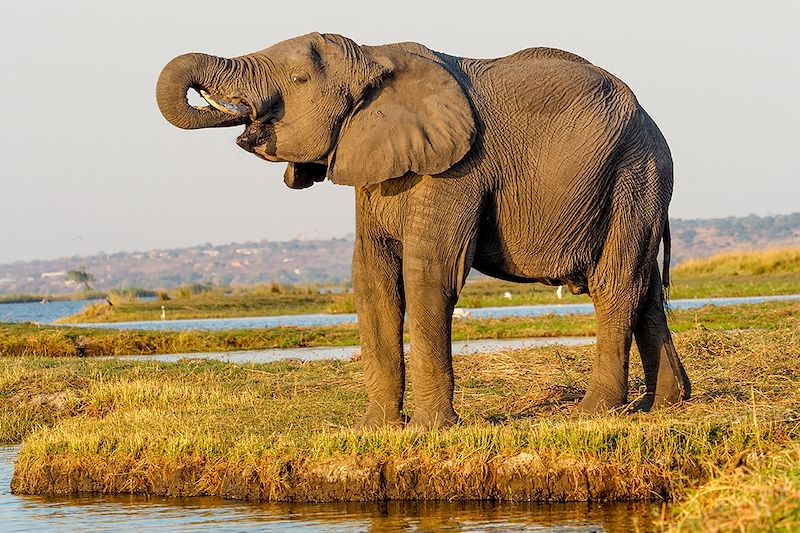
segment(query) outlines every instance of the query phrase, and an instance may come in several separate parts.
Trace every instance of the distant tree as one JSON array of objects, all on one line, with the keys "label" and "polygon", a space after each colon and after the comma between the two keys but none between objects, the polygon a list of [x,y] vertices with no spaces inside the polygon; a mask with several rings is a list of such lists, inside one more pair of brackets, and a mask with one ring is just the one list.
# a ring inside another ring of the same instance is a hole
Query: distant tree
[{"label": "distant tree", "polygon": [[66,276],[66,280],[73,282],[77,284],[82,284],[87,291],[92,290],[90,283],[94,282],[95,280],[94,276],[89,273],[83,268],[76,270],[70,270]]}]

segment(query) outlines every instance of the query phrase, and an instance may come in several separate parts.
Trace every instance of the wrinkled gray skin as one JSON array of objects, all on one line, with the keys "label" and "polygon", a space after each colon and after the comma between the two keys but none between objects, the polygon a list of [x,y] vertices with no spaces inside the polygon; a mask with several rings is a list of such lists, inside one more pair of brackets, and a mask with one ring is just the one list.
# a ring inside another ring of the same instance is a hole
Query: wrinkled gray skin
[{"label": "wrinkled gray skin", "polygon": [[[402,424],[406,370],[402,339],[404,315],[407,311],[412,348],[408,364],[416,402],[409,423],[416,426],[449,425],[459,420],[452,406],[454,381],[451,352],[451,323],[454,306],[471,267],[500,279],[568,286],[572,292],[592,295],[598,319],[597,354],[580,410],[594,411],[618,408],[627,402],[629,353],[633,335],[644,363],[647,396],[637,407],[644,409],[689,398],[690,384],[672,343],[664,312],[657,254],[661,239],[665,240],[665,286],[669,252],[667,213],[673,184],[671,155],[663,136],[627,86],[607,72],[570,53],[548,48],[527,49],[500,59],[477,60],[444,55],[414,43],[362,47],[339,35],[312,33],[233,60],[193,53],[177,57],[165,67],[158,81],[157,98],[162,113],[172,124],[186,129],[247,125],[237,144],[267,161],[289,162],[284,181],[292,188],[305,188],[325,179],[355,187],[357,214],[353,274],[369,403],[361,426]],[[211,106],[194,109],[185,97],[189,88],[201,91]]]}]

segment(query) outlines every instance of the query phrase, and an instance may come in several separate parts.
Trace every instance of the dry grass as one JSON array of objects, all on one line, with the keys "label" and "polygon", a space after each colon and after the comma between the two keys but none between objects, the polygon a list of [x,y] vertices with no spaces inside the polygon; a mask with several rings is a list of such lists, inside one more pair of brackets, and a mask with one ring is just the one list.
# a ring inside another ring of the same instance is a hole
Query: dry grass
[{"label": "dry grass", "polygon": [[800,443],[795,442],[785,450],[771,455],[764,455],[755,450],[749,454],[741,456],[738,468],[728,470],[701,487],[690,492],[688,498],[677,508],[671,525],[673,529],[681,531],[798,531],[800,527]]},{"label": "dry grass", "polygon": [[683,263],[672,271],[676,277],[708,276],[712,275],[723,276],[753,276],[769,274],[797,274],[800,270],[800,249],[776,249],[759,252],[727,252],[705,259],[691,260]]}]

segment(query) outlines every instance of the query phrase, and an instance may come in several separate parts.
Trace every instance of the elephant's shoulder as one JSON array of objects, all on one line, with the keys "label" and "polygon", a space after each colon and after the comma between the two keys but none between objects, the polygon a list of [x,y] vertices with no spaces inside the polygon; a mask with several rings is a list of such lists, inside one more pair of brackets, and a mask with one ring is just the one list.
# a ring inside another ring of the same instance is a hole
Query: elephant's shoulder
[{"label": "elephant's shoulder", "polygon": [[544,47],[536,47],[524,49],[507,56],[507,59],[520,60],[544,60],[551,59],[567,61],[590,65],[590,62],[578,55],[570,52],[554,48]]}]

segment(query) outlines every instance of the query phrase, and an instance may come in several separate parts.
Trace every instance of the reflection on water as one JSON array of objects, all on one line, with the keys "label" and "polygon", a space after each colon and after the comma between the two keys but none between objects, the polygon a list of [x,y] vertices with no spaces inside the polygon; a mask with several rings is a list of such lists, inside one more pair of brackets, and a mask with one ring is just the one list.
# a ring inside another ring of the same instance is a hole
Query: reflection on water
[{"label": "reflection on water", "polygon": [[13,461],[18,447],[0,447],[0,530],[25,532],[49,530],[116,531],[125,530],[148,531],[177,530],[208,531],[247,531],[257,529],[262,531],[349,532],[420,531],[548,531],[573,532],[650,530],[660,505],[643,503],[585,504],[548,504],[473,502],[396,502],[315,504],[297,503],[248,503],[209,497],[174,499],[149,498],[140,496],[90,496],[67,498],[49,498],[11,495],[9,489]]}]

